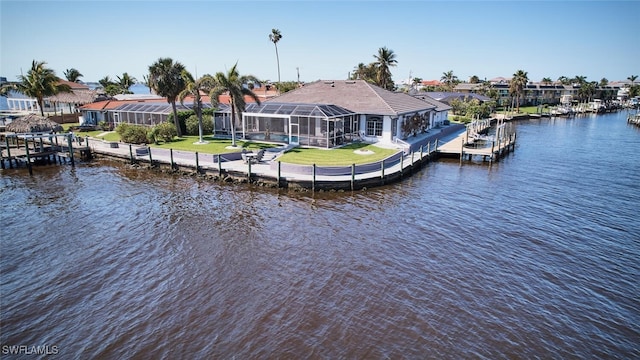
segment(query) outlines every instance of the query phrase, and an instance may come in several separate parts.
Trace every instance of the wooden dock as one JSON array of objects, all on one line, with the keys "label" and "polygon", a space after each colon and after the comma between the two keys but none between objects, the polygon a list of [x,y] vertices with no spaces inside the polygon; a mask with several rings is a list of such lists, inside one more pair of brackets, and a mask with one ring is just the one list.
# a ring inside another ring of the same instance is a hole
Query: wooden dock
[{"label": "wooden dock", "polygon": [[[61,164],[69,159],[72,165],[74,164],[74,153],[77,152],[83,158],[91,158],[91,151],[87,146],[74,148],[72,134],[2,134],[4,138],[0,146],[0,162],[2,169],[6,168],[5,160],[9,168],[18,167],[23,163],[29,169],[29,173],[32,174],[32,165],[41,163],[54,164],[58,162]],[[60,142],[57,138],[61,138]]]},{"label": "wooden dock", "polygon": [[461,163],[465,158],[471,161],[474,156],[482,158],[482,161],[497,161],[502,157],[511,151],[515,150],[516,136],[515,132],[507,134],[504,124],[499,122],[495,136],[480,135],[472,129],[475,127],[468,127],[467,130],[454,139],[438,147],[437,151],[440,156],[459,157]]}]

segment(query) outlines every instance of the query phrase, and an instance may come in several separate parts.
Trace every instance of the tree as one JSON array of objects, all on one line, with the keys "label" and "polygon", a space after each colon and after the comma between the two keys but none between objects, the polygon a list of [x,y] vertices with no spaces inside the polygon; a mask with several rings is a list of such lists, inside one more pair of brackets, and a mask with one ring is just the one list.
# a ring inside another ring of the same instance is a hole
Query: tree
[{"label": "tree", "polygon": [[389,90],[393,90],[395,86],[393,82],[392,77],[390,70],[390,67],[393,67],[397,65],[396,55],[393,51],[385,47],[381,47],[383,48],[379,48],[378,53],[373,57],[377,60],[374,62],[376,70],[376,81],[377,85],[385,89]]},{"label": "tree", "polygon": [[573,80],[574,85],[575,84],[582,85],[586,83],[586,76],[575,76]]},{"label": "tree", "polygon": [[149,67],[149,80],[150,88],[154,90],[156,94],[167,98],[167,102],[171,104],[173,109],[174,121],[177,131],[178,137],[182,137],[182,131],[177,113],[176,100],[179,94],[184,90],[186,85],[181,72],[186,69],[181,63],[175,62],[170,58],[160,58]]},{"label": "tree", "polygon": [[79,78],[84,76],[76,69],[74,68],[70,68],[72,69],[67,69],[64,73],[65,76],[68,81],[73,82],[79,83],[80,82]]},{"label": "tree", "polygon": [[458,77],[454,75],[452,70],[443,73],[443,75],[440,80],[444,83],[448,91],[453,91],[454,87],[459,83],[459,81]]},{"label": "tree", "polygon": [[270,34],[269,33],[269,37],[270,41],[274,43],[277,61],[278,77],[278,83],[281,81],[280,74],[279,58],[277,44],[280,40],[282,36],[279,30],[274,28]]},{"label": "tree", "polygon": [[559,82],[563,85],[570,85],[572,81],[568,77],[564,76],[560,76],[557,80]]},{"label": "tree", "polygon": [[474,75],[470,77],[469,82],[469,83],[474,84],[480,83],[480,80],[478,76]]},{"label": "tree", "polygon": [[631,83],[632,86],[635,85],[635,80],[639,77],[636,75],[632,75],[627,78],[627,79],[632,82]]},{"label": "tree", "polygon": [[241,114],[245,109],[246,104],[244,96],[248,96],[255,100],[257,104],[260,104],[259,97],[244,85],[250,82],[259,83],[259,81],[254,75],[240,75],[237,69],[237,63],[225,73],[219,72],[214,75],[212,87],[210,94],[211,102],[213,106],[217,106],[219,96],[227,91],[230,98],[231,114],[231,124],[232,146],[236,146],[235,133],[235,116],[241,117]]},{"label": "tree", "polygon": [[595,93],[596,86],[596,82],[584,82],[580,87],[578,90],[578,96],[581,102],[586,102],[590,101],[592,97]]},{"label": "tree", "polygon": [[193,96],[193,109],[198,119],[199,133],[199,141],[195,144],[205,144],[207,143],[203,138],[202,109],[202,101],[201,92],[207,92],[211,89],[213,82],[213,77],[209,75],[205,75],[197,80],[186,70],[182,70],[182,74],[185,84],[185,88],[178,96],[181,104],[184,104],[184,99],[188,96]]},{"label": "tree", "polygon": [[607,86],[609,82],[608,79],[604,78],[602,78],[599,83],[598,85],[601,87],[603,87]]},{"label": "tree", "polygon": [[418,86],[422,83],[422,78],[416,77],[412,79],[412,89],[416,91],[418,90]]},{"label": "tree", "polygon": [[115,84],[110,78],[109,76],[105,76],[104,78],[99,80],[98,82],[102,87],[102,88],[106,90],[106,88],[110,85]]},{"label": "tree", "polygon": [[546,85],[550,85],[552,82],[551,78],[547,77],[543,78],[541,82]]},{"label": "tree", "polygon": [[376,83],[376,70],[374,62],[367,65],[363,63],[359,63],[354,69],[350,77],[353,80],[363,80],[370,83]]},{"label": "tree", "polygon": [[36,99],[41,111],[41,115],[44,117],[43,101],[44,97],[56,95],[57,93],[64,92],[72,92],[69,86],[65,84],[60,84],[60,80],[52,69],[45,67],[46,62],[40,62],[33,60],[31,69],[28,71],[26,76],[20,75],[18,78],[20,82],[15,86],[15,90],[25,95]]},{"label": "tree", "polygon": [[520,104],[522,97],[524,93],[524,90],[528,82],[528,76],[526,71],[519,70],[515,73],[514,73],[510,83],[510,92],[517,102],[517,112],[519,112]]},{"label": "tree", "polygon": [[130,87],[134,85],[135,84],[137,80],[133,77],[131,77],[127,72],[123,73],[122,77],[117,76],[117,83],[120,89],[119,93],[124,94],[131,94],[134,92],[130,91]]}]

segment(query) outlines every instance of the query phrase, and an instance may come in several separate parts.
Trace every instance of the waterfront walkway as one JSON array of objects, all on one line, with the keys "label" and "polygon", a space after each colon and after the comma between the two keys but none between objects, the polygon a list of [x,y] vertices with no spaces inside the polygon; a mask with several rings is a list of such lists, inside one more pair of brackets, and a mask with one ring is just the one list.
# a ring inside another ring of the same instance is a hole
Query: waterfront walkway
[{"label": "waterfront walkway", "polygon": [[307,165],[295,165],[281,162],[276,159],[286,148],[267,149],[263,160],[257,163],[245,163],[242,159],[240,149],[236,152],[221,154],[207,154],[111,142],[88,138],[88,145],[94,154],[118,159],[135,164],[151,166],[174,171],[194,172],[229,181],[251,182],[276,187],[288,187],[312,189],[332,189],[337,190],[357,189],[381,185],[399,180],[425,164],[437,156],[437,146],[465,129],[463,125],[458,124],[436,129],[430,129],[429,133],[413,137],[406,144],[399,146],[398,153],[381,161],[369,164],[335,167]]},{"label": "waterfront walkway", "polygon": [[[353,190],[384,185],[401,180],[443,154],[484,154],[485,149],[470,149],[466,148],[460,153],[461,141],[468,141],[466,127],[460,124],[454,124],[445,127],[430,129],[428,133],[420,134],[397,144],[398,151],[393,155],[377,162],[347,166],[331,166],[297,165],[278,161],[278,157],[290,148],[285,146],[266,149],[262,160],[254,163],[248,163],[243,160],[241,148],[233,152],[221,154],[212,154],[175,150],[116,142],[111,142],[89,137],[81,137],[82,143],[73,144],[74,151],[83,151],[82,158],[89,153],[96,157],[113,159],[139,166],[145,166],[159,169],[163,171],[196,174],[223,181],[252,183],[265,186],[315,190]],[[60,147],[58,158],[64,150],[70,155],[68,147]],[[71,138],[72,134],[58,134]],[[505,142],[499,148],[508,147]]]}]

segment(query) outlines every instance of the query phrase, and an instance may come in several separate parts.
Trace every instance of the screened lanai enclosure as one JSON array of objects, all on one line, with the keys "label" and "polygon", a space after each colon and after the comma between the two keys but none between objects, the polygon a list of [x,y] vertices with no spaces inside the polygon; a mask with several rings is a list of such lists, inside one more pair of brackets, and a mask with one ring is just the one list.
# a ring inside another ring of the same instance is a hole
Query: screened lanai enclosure
[{"label": "screened lanai enclosure", "polygon": [[242,114],[242,137],[249,140],[268,141],[314,147],[330,148],[354,141],[359,138],[358,116],[351,111],[335,105],[280,103],[267,102],[259,105],[255,103],[248,104]]},{"label": "screened lanai enclosure", "polygon": [[[172,105],[166,102],[162,103],[139,102],[141,103],[130,103],[122,105],[110,112],[111,118],[105,120],[108,122],[112,122],[116,125],[123,123],[142,125],[156,125],[160,123],[168,121],[169,115],[173,113]],[[193,110],[192,104],[184,104],[176,103],[177,111]],[[210,108],[212,107],[210,103],[203,103],[201,108]]]}]

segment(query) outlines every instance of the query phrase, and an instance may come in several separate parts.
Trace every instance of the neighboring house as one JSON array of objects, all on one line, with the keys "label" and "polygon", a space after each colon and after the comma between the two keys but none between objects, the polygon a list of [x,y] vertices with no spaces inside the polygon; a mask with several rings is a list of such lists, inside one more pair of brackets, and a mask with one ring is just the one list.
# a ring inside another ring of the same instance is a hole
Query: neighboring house
[{"label": "neighboring house", "polygon": [[[148,98],[141,100],[109,100],[97,102],[85,105],[80,108],[85,124],[91,124],[95,125],[103,121],[115,127],[121,123],[154,126],[162,122],[168,121],[169,116],[173,111],[172,105],[167,102],[165,98]],[[185,101],[184,105],[176,103],[177,111],[192,110],[192,101]],[[211,108],[211,102],[207,101],[202,104],[204,108]]]},{"label": "neighboring house", "polygon": [[[524,89],[524,93],[520,101],[520,105],[532,105],[557,104],[562,103],[562,99],[570,97],[574,99],[579,99],[580,85],[564,85],[556,83],[529,82]],[[509,83],[510,79],[502,78],[496,78],[489,80],[491,87],[498,92],[498,106],[510,105],[513,97],[510,93]],[[618,82],[613,82],[605,86],[597,86],[595,90],[595,98],[606,99],[615,99],[617,92],[623,86]],[[461,83],[455,87],[454,91],[466,94],[475,94],[487,86],[482,84]]]},{"label": "neighboring house", "polygon": [[[336,146],[357,136],[371,142],[378,142],[393,145],[397,140],[408,137],[406,123],[417,121],[424,124],[425,129],[434,125],[435,106],[405,93],[397,93],[386,90],[362,80],[333,80],[331,81],[317,81],[268,100],[264,104],[278,104],[278,113],[265,113],[262,107],[253,109],[249,106],[243,114],[243,130],[245,134],[254,132],[263,133],[262,128],[254,126],[256,119],[264,121],[271,119],[271,124],[278,124],[269,128],[269,135],[281,134],[295,143],[296,139],[302,145],[326,147]],[[320,140],[326,137],[330,140],[326,144],[322,142],[314,143],[314,139]]]},{"label": "neighboring house", "polygon": [[426,94],[422,93],[417,93],[412,95],[413,96],[426,102],[431,105],[435,106],[434,113],[432,120],[433,120],[430,127],[437,126],[443,126],[448,119],[448,111],[452,109],[452,107],[445,103],[437,100]]},{"label": "neighboring house", "polygon": [[423,92],[414,94],[414,96],[427,96],[439,102],[444,103],[449,106],[454,99],[464,100],[462,101],[476,99],[481,102],[486,102],[491,100],[490,98],[479,94],[468,92]]},{"label": "neighboring house", "polygon": [[[71,92],[63,92],[56,95],[44,98],[44,112],[62,112],[66,111],[70,113],[76,113],[78,106],[91,103],[100,98],[96,90],[92,90],[86,85],[65,80],[59,80],[58,84],[63,84],[67,85],[71,88]],[[39,112],[40,110],[37,100],[12,91],[7,99],[7,104],[10,110],[17,111]]]}]

